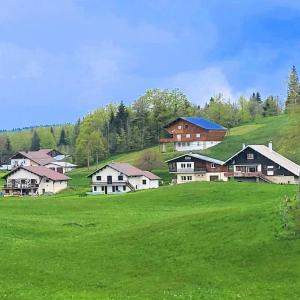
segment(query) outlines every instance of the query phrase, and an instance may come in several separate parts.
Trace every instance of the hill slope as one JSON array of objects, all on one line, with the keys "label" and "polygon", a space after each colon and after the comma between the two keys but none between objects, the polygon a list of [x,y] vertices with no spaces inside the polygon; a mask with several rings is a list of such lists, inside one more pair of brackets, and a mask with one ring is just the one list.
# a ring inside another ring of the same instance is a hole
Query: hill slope
[{"label": "hill slope", "polygon": [[19,201],[12,199],[5,199],[0,202],[0,241],[1,247],[0,298],[9,300],[22,299],[80,299],[84,300],[99,299],[107,300],[120,299],[208,299],[299,299],[300,293],[300,240],[276,240],[275,229],[279,224],[278,208],[279,202],[283,194],[293,194],[297,187],[259,184],[250,184],[228,183],[201,183],[162,188],[154,191],[146,191],[123,195],[80,198],[66,194],[37,200],[30,198]]}]

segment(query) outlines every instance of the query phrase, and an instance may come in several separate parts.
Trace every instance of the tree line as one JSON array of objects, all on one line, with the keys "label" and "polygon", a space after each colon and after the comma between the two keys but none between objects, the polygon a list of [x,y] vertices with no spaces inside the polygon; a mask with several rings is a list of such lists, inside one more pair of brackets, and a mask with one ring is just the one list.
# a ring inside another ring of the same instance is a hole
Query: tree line
[{"label": "tree line", "polygon": [[0,163],[4,164],[12,153],[23,150],[37,150],[41,148],[55,148],[69,154],[73,161],[83,166],[93,164],[102,159],[114,154],[138,150],[155,145],[159,142],[159,138],[165,135],[164,127],[167,123],[180,116],[195,116],[207,118],[229,128],[250,122],[256,119],[297,111],[296,107],[300,106],[300,86],[296,68],[293,66],[289,78],[286,102],[282,104],[276,96],[271,95],[263,99],[258,91],[253,92],[249,97],[242,96],[236,101],[227,100],[221,94],[211,97],[207,103],[202,107],[189,101],[186,95],[177,89],[171,90],[151,89],[147,91],[130,105],[125,105],[124,102],[112,103],[100,108],[80,119],[73,125],[69,124],[63,125],[32,128],[18,132],[6,132],[0,135]]}]

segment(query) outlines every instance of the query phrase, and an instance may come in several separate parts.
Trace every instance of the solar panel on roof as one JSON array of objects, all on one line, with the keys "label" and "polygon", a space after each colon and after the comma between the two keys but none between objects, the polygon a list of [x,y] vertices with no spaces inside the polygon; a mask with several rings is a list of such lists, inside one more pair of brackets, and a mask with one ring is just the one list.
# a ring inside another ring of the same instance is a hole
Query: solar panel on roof
[{"label": "solar panel on roof", "polygon": [[218,124],[203,118],[195,117],[185,117],[181,119],[183,119],[193,124],[201,127],[205,129],[212,130],[226,130],[226,128]]}]

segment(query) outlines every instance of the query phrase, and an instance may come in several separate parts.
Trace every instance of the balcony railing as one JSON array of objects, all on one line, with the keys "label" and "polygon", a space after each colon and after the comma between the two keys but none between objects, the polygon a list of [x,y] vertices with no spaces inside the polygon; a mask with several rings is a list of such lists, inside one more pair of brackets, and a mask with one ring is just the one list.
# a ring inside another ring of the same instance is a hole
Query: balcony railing
[{"label": "balcony railing", "polygon": [[40,186],[37,184],[4,184],[4,189],[32,189],[37,188]]},{"label": "balcony railing", "polygon": [[177,173],[198,173],[196,172],[202,173],[206,173],[207,171],[207,169],[205,168],[201,168],[195,167],[197,168],[177,168],[169,169],[170,172]]}]

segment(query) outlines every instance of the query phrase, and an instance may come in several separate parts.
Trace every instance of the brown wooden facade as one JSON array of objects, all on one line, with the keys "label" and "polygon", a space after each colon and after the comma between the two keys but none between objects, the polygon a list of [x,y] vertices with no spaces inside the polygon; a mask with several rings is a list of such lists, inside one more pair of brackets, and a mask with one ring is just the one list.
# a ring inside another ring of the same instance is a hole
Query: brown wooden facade
[{"label": "brown wooden facade", "polygon": [[202,128],[183,119],[179,118],[165,127],[165,130],[172,136],[168,138],[161,138],[160,141],[161,143],[182,142],[207,141],[223,141],[227,131],[226,129],[222,130],[209,130]]}]

